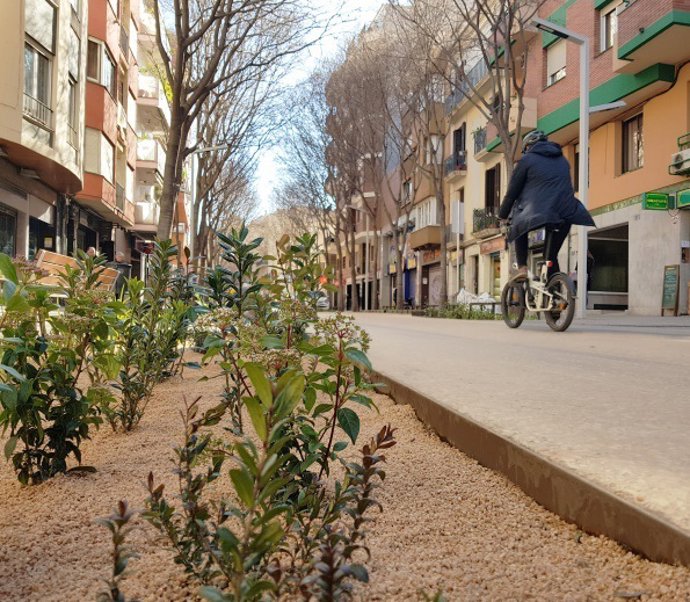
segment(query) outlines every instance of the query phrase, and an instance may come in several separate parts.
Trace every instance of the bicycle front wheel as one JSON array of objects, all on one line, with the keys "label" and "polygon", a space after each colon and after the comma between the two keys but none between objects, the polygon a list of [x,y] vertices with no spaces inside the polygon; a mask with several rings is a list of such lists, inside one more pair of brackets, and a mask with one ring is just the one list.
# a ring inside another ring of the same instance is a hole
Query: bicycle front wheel
[{"label": "bicycle front wheel", "polygon": [[553,309],[544,313],[545,320],[552,330],[559,332],[565,331],[571,325],[575,311],[574,286],[569,277],[562,273],[556,273],[550,280],[547,286],[547,290],[553,297],[552,301]]},{"label": "bicycle front wheel", "polygon": [[518,328],[524,320],[525,314],[524,282],[509,282],[503,289],[501,297],[501,307],[503,320],[509,328]]}]

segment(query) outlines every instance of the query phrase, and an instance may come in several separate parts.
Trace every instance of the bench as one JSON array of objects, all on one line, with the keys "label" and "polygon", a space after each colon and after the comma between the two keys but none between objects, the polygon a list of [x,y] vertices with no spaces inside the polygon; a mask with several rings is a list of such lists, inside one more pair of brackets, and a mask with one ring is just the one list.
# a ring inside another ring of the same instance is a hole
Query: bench
[{"label": "bench", "polygon": [[[65,275],[65,267],[68,266],[74,269],[78,269],[77,261],[72,257],[41,249],[36,256],[36,263],[38,267],[48,272],[48,275],[44,277],[40,280],[40,284],[51,286],[64,286],[64,282],[60,275]],[[120,273],[117,269],[109,267],[103,267],[99,274],[97,281],[97,286],[109,290],[114,290],[115,284]]]}]

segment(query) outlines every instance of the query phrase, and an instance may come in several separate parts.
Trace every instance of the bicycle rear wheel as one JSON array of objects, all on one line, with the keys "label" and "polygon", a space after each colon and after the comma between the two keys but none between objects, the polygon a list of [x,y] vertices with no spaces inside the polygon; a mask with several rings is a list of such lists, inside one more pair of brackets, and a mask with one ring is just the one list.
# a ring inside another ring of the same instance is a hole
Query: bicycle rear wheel
[{"label": "bicycle rear wheel", "polygon": [[547,286],[547,290],[553,297],[554,310],[544,312],[545,320],[551,329],[558,332],[564,331],[571,325],[575,311],[574,286],[569,277],[562,273],[556,273],[550,280]]},{"label": "bicycle rear wheel", "polygon": [[501,307],[503,320],[509,328],[518,328],[524,320],[525,314],[524,282],[508,282],[503,289],[501,297]]}]

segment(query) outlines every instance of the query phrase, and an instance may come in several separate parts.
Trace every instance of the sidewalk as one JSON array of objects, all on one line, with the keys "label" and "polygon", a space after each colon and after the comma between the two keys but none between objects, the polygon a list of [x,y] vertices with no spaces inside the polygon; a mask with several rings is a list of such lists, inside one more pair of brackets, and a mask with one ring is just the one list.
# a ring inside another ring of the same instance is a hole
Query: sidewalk
[{"label": "sidewalk", "polygon": [[616,314],[589,315],[585,321],[576,321],[567,333],[552,333],[542,321],[528,321],[518,330],[507,329],[503,322],[444,320],[385,314],[359,314],[356,320],[373,335],[370,355],[374,367],[391,386],[398,401],[414,405],[418,415],[452,443],[484,464],[503,472],[546,507],[593,532],[605,533],[655,559],[690,564],[690,370],[690,318],[646,318]]}]

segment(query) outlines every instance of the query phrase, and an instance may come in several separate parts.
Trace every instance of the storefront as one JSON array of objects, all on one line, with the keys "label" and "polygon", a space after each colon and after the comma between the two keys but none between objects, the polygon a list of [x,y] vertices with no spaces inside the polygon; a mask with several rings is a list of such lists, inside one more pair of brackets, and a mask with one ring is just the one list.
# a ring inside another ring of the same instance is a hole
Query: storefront
[{"label": "storefront", "polygon": [[487,292],[495,298],[500,298],[502,287],[501,275],[502,273],[502,252],[505,248],[505,241],[503,237],[498,237],[483,241],[480,245],[480,255],[482,259],[485,280],[482,288],[482,292]]}]

